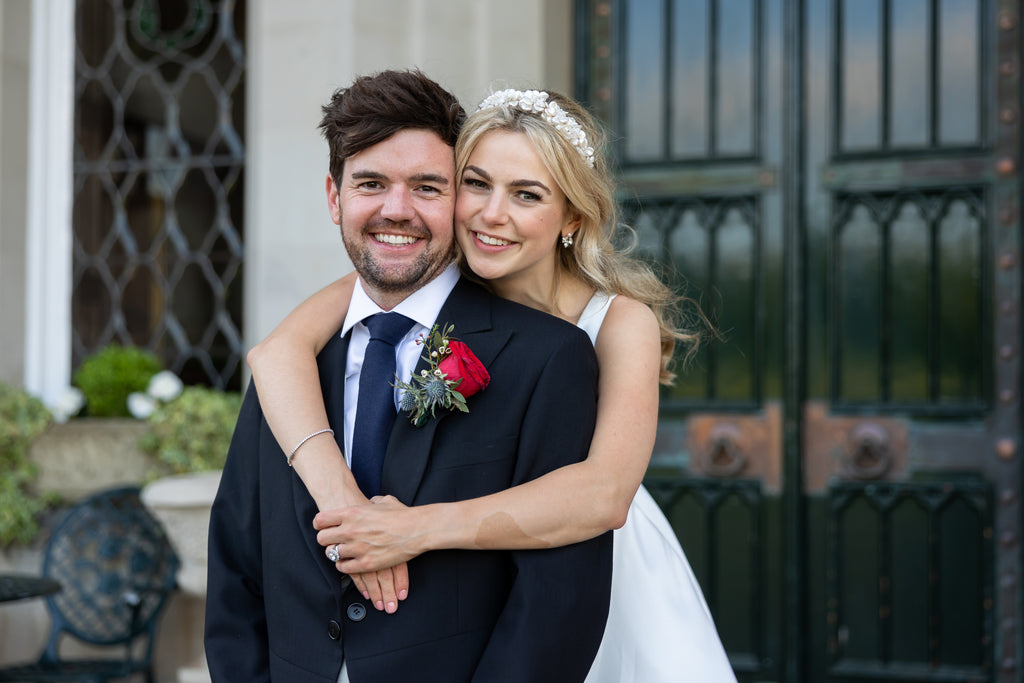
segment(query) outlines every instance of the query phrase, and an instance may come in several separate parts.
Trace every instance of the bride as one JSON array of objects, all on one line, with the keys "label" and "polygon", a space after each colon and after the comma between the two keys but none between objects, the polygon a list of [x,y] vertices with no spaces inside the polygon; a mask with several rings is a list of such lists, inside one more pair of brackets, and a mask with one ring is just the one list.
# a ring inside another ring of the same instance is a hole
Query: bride
[{"label": "bride", "polygon": [[[600,365],[598,419],[588,458],[511,489],[476,499],[410,508],[388,495],[369,502],[359,491],[333,438],[325,438],[328,420],[319,389],[315,355],[343,324],[355,276],[348,275],[299,305],[272,334],[249,353],[248,360],[270,427],[321,511],[315,522],[327,554],[377,608],[394,613],[411,589],[405,561],[427,551],[441,549],[535,549],[571,544],[615,528],[611,606],[603,641],[587,680],[593,683],[732,682],[736,681],[698,584],[669,523],[641,483],[649,461],[657,428],[659,385],[673,382],[670,365],[676,340],[695,348],[699,335],[682,331],[674,321],[676,297],[645,265],[613,250],[610,239],[617,217],[612,182],[599,145],[599,130],[584,109],[571,99],[551,92],[505,90],[489,96],[465,122],[456,147],[458,190],[454,221],[464,272],[484,280],[496,294],[574,322],[591,335]],[[564,400],[573,401],[570,386]]]}]

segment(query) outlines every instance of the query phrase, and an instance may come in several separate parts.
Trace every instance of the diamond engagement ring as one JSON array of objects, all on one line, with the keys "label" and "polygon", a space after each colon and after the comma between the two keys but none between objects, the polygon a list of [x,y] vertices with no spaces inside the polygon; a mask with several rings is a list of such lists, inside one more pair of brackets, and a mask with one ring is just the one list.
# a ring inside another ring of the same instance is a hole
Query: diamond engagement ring
[{"label": "diamond engagement ring", "polygon": [[337,563],[340,559],[340,555],[338,550],[337,545],[332,545],[327,549],[326,554],[327,558],[333,563]]}]

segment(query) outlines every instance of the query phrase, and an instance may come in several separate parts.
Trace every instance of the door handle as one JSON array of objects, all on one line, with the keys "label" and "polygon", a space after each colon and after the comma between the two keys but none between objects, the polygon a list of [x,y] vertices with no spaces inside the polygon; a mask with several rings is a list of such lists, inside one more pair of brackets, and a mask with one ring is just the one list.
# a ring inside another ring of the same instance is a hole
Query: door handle
[{"label": "door handle", "polygon": [[890,438],[886,429],[877,423],[871,422],[864,422],[855,426],[850,432],[850,447],[848,451],[845,464],[848,475],[857,479],[870,480],[882,478],[890,469],[893,463],[893,457],[890,446]]},{"label": "door handle", "polygon": [[740,431],[736,426],[728,424],[719,424],[714,426],[709,435],[708,446],[704,453],[703,464],[704,471],[714,476],[723,477],[731,477],[740,473],[747,466],[747,459],[740,447]]}]

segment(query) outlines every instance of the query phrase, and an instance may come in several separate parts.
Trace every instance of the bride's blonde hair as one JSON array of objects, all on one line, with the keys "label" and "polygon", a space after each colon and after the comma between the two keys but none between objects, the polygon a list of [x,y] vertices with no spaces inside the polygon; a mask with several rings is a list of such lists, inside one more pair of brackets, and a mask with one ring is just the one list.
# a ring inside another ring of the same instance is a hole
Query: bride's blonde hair
[{"label": "bride's blonde hair", "polygon": [[[585,109],[572,99],[552,91],[539,91],[547,94],[546,102],[554,105],[570,118],[568,133],[561,131],[542,114],[525,110],[516,104],[513,97],[491,97],[482,104],[482,108],[467,118],[456,143],[456,175],[460,182],[470,154],[483,135],[496,130],[519,132],[526,135],[566,197],[571,214],[581,220],[570,248],[555,247],[560,268],[555,272],[580,279],[596,290],[625,296],[644,303],[654,312],[661,330],[661,384],[674,382],[673,359],[676,342],[685,344],[684,360],[692,358],[702,338],[700,330],[682,328],[680,305],[685,302],[696,307],[695,302],[675,293],[658,278],[648,264],[632,256],[629,250],[616,250],[612,240],[616,228],[630,230],[618,224],[618,210],[612,177],[603,150],[605,136]],[[577,123],[586,139],[581,141],[571,122]],[[555,290],[551,292],[550,302],[555,302],[558,284],[556,275]],[[696,319],[707,322],[697,306]]]}]

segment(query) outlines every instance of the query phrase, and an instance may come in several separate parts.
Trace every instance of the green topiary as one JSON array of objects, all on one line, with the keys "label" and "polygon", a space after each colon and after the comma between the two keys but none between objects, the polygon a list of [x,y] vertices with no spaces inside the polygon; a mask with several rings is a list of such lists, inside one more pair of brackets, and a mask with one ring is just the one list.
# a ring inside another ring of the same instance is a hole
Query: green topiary
[{"label": "green topiary", "polygon": [[134,392],[144,392],[152,376],[163,370],[161,361],[151,352],[134,347],[124,347],[114,344],[106,347],[97,354],[86,359],[75,374],[74,383],[84,394],[88,415],[95,417],[130,417],[127,405],[128,395]]},{"label": "green topiary", "polygon": [[34,495],[30,488],[37,474],[34,464],[29,460],[28,452],[31,442],[46,430],[52,421],[51,414],[42,402],[22,390],[0,381],[0,546],[29,542],[39,533],[38,516],[50,503],[46,498]]},{"label": "green topiary", "polygon": [[195,386],[184,388],[181,394],[169,402],[158,406],[149,418],[150,429],[139,441],[140,448],[145,452],[156,457],[162,462],[171,466],[174,473],[197,472],[223,468],[242,402],[241,394]]}]

